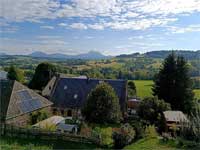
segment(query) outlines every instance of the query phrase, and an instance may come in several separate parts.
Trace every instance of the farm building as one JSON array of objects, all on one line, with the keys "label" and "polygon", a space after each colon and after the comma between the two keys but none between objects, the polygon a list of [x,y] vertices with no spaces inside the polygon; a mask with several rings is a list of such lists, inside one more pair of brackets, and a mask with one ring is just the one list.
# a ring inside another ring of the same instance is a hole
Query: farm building
[{"label": "farm building", "polygon": [[167,129],[170,130],[174,128],[174,127],[178,128],[181,127],[181,123],[186,122],[188,122],[188,119],[187,118],[182,111],[166,111],[164,112],[163,112],[166,123]]},{"label": "farm building", "polygon": [[32,90],[31,90],[17,81],[5,80],[0,80],[0,110],[1,122],[18,125],[19,126],[25,126],[28,124],[29,120],[30,113],[31,113],[38,110],[43,110],[50,111],[50,107],[53,103],[49,101]]},{"label": "farm building", "polygon": [[59,76],[60,77],[53,77],[52,79],[44,89],[42,93],[44,97],[45,96],[54,103],[54,107],[53,112],[56,113],[54,114],[59,113],[63,116],[67,116],[80,117],[81,115],[81,111],[80,111],[84,104],[86,100],[88,95],[91,91],[93,89],[101,82],[105,82],[111,85],[115,91],[118,97],[122,112],[126,111],[127,103],[126,105],[127,90],[126,86],[127,84],[125,80],[105,80],[95,79],[83,77],[72,78]]}]

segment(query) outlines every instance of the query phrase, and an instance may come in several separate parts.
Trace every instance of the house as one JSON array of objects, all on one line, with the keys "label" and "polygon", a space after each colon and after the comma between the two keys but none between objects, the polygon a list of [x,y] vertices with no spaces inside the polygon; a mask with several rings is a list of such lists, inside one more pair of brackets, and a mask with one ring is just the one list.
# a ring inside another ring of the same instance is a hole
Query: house
[{"label": "house", "polygon": [[82,77],[71,78],[62,76],[57,76],[59,77],[53,77],[52,79],[47,85],[42,92],[42,95],[46,97],[54,103],[53,107],[53,113],[55,114],[59,113],[59,115],[66,116],[80,117],[81,115],[81,109],[86,101],[88,95],[91,91],[93,89],[100,83],[105,82],[111,85],[115,91],[119,99],[119,102],[121,107],[121,111],[125,113],[127,105],[126,103],[127,93],[127,86],[126,88],[127,82],[124,80],[105,80]]},{"label": "house", "polygon": [[59,116],[53,116],[37,123],[34,126],[33,124],[33,128],[48,129],[48,128],[50,129],[51,127],[55,127],[55,129],[57,132],[66,133],[77,133],[78,131],[78,126],[75,124],[66,124],[65,122],[66,118]]},{"label": "house", "polygon": [[6,72],[2,70],[0,70],[0,80],[3,79],[7,79],[7,72]]},{"label": "house", "polygon": [[50,111],[50,108],[53,103],[49,101],[32,90],[28,88],[20,83],[16,81],[6,80],[2,80],[1,78],[0,83],[0,115],[1,123],[13,124],[19,126],[25,126],[29,123],[30,113],[40,110],[43,110]]},{"label": "house", "polygon": [[187,118],[182,111],[165,111],[163,112],[164,116],[166,122],[167,130],[171,130],[172,128],[172,131],[174,127],[175,128],[177,129],[181,127],[182,123],[187,122],[188,122],[188,119]]}]

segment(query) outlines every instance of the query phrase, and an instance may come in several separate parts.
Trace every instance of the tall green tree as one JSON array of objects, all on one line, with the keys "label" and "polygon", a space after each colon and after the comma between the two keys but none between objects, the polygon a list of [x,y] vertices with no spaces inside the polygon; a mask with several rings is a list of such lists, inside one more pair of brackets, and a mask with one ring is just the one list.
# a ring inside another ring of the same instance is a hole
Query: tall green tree
[{"label": "tall green tree", "polygon": [[189,76],[189,68],[187,62],[183,57],[179,56],[178,57],[172,52],[164,61],[163,65],[160,69],[159,73],[156,76],[154,80],[153,94],[158,96],[159,99],[162,99],[171,104],[171,106],[173,110],[180,110],[187,113],[191,113],[194,107],[194,94],[192,91],[192,82]]},{"label": "tall green tree", "polygon": [[12,67],[11,65],[8,69],[8,74],[7,75],[8,79],[13,80],[20,81],[18,82],[23,82],[24,80],[24,76],[23,71],[17,68],[12,65]]},{"label": "tall green tree", "polygon": [[121,117],[121,113],[120,109],[119,100],[114,90],[109,84],[105,83],[100,83],[102,84],[97,85],[95,89],[93,89],[89,95],[85,105],[82,111],[83,116],[85,116],[85,117],[88,122],[99,123],[101,124],[106,123],[116,123],[120,121]]},{"label": "tall green tree", "polygon": [[136,96],[136,87],[134,82],[133,81],[129,81],[128,84],[128,97],[131,98],[135,96]]},{"label": "tall green tree", "polygon": [[35,72],[35,73],[32,79],[29,84],[29,87],[32,89],[42,90],[47,84],[56,73],[56,67],[52,64],[46,62],[42,62],[44,63],[39,64],[36,69]]}]

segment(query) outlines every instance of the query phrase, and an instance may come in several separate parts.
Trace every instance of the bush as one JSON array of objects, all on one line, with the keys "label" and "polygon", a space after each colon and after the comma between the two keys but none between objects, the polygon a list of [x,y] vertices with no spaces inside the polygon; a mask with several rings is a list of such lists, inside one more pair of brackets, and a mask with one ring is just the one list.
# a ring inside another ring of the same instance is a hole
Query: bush
[{"label": "bush", "polygon": [[101,128],[99,127],[95,127],[93,131],[99,135],[100,141],[100,145],[106,147],[111,147],[113,143],[112,134],[112,128],[110,127]]},{"label": "bush", "polygon": [[188,117],[189,119],[189,121],[187,122],[182,123],[182,126],[180,131],[180,135],[183,139],[196,142],[199,143],[200,143],[200,112],[198,112],[194,115],[192,115]]},{"label": "bush", "polygon": [[144,98],[143,101],[141,101],[138,107],[138,108],[137,112],[139,117],[143,120],[147,121],[147,126],[148,124],[152,125],[156,125],[161,130],[165,129],[164,128],[165,123],[164,120],[163,111],[169,110],[171,109],[170,104],[165,102],[162,100],[160,100],[156,97],[146,97],[148,98]]},{"label": "bush", "polygon": [[83,109],[82,108],[82,113],[86,120],[91,123],[97,123],[101,124],[110,123],[116,123],[120,122],[121,117],[121,113],[120,109],[119,100],[113,88],[108,84],[103,82],[103,83],[100,84],[96,86],[96,88],[92,90],[88,97],[85,105]]},{"label": "bush", "polygon": [[135,138],[138,139],[140,139],[144,137],[145,133],[145,128],[144,124],[140,121],[137,121],[137,122],[130,124],[132,125],[134,129],[136,134]]},{"label": "bush", "polygon": [[30,117],[29,120],[29,121],[31,125],[35,124],[40,121],[47,119],[49,117],[47,112],[43,110],[39,111],[38,111],[31,113],[29,117]]},{"label": "bush", "polygon": [[112,135],[114,142],[114,146],[116,149],[120,149],[129,144],[134,140],[136,133],[135,135],[135,130],[128,124],[126,124],[122,126],[119,130],[120,131],[114,131],[113,133],[113,137]]}]

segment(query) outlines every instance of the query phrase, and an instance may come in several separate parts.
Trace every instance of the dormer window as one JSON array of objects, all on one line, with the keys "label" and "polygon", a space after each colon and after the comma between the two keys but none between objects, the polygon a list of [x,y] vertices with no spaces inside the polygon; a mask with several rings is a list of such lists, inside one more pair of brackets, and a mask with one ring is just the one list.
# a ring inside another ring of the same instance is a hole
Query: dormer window
[{"label": "dormer window", "polygon": [[66,89],[68,88],[66,84],[64,87],[64,90],[68,90]]},{"label": "dormer window", "polygon": [[78,98],[78,94],[74,94],[74,99],[77,99]]}]

